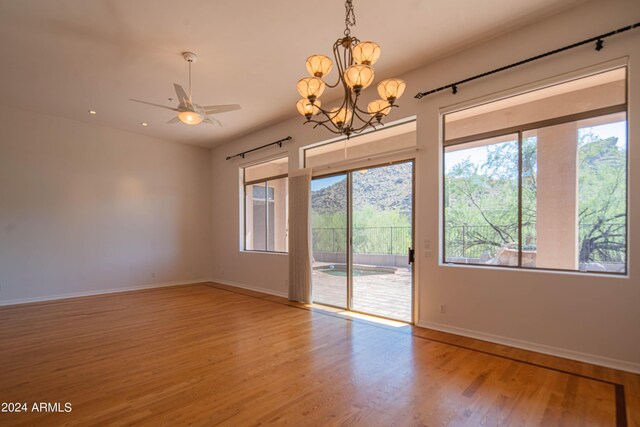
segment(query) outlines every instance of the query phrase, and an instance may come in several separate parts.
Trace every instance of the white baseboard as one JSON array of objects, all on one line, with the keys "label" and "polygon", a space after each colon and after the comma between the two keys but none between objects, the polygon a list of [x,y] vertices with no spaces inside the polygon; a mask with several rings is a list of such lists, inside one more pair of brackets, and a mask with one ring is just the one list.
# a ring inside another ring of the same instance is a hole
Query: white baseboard
[{"label": "white baseboard", "polygon": [[211,282],[217,283],[239,288],[267,294],[285,298],[289,298],[287,292],[277,291],[271,290],[271,289],[252,286],[245,285],[240,283],[224,280],[214,279],[210,279]]},{"label": "white baseboard", "polygon": [[417,321],[416,326],[468,337],[500,344],[531,351],[583,362],[606,367],[633,373],[640,373],[640,364],[632,362],[595,355],[531,342],[462,328],[424,321]]},{"label": "white baseboard", "polygon": [[100,295],[148,289],[182,285],[187,285],[205,282],[209,282],[212,280],[208,279],[197,279],[181,281],[159,283],[116,288],[77,292],[51,295],[39,297],[25,298],[6,300],[0,300],[0,306],[5,306],[50,301],[80,297]]}]

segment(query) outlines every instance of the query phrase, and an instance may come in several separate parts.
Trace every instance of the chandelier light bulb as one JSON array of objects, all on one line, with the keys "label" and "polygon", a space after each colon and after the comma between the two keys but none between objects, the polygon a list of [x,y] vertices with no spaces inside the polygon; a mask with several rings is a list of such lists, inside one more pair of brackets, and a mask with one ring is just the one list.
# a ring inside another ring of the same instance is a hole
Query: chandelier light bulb
[{"label": "chandelier light bulb", "polygon": [[342,128],[346,122],[350,121],[352,116],[352,112],[349,108],[344,108],[334,107],[329,112],[329,116],[331,120],[337,127]]},{"label": "chandelier light bulb", "polygon": [[202,122],[203,118],[204,117],[200,114],[195,112],[189,111],[183,111],[178,114],[178,116],[179,120],[188,125],[196,125]]},{"label": "chandelier light bulb", "polygon": [[370,114],[374,117],[379,120],[390,112],[391,108],[390,103],[385,100],[380,99],[372,101],[368,104],[367,109]]},{"label": "chandelier light bulb", "polygon": [[377,88],[379,96],[383,99],[387,100],[391,105],[403,94],[406,87],[406,83],[403,80],[395,78],[391,78],[382,81],[378,84]]},{"label": "chandelier light bulb", "polygon": [[344,75],[344,79],[348,86],[353,89],[357,95],[361,90],[366,88],[373,82],[374,76],[374,71],[372,67],[365,65],[358,64],[356,65],[352,65],[345,70]]},{"label": "chandelier light bulb", "polygon": [[321,105],[321,101],[316,99],[313,105],[308,99],[304,98],[299,100],[296,106],[299,113],[309,119],[314,115],[319,114]]},{"label": "chandelier light bulb", "polygon": [[325,83],[321,78],[317,77],[308,77],[299,80],[297,84],[297,89],[299,93],[302,97],[306,98],[313,103],[324,91],[325,87]]},{"label": "chandelier light bulb", "polygon": [[353,49],[353,58],[357,64],[372,65],[379,59],[381,52],[379,45],[377,43],[369,41],[365,41],[357,44]]},{"label": "chandelier light bulb", "polygon": [[306,67],[309,73],[313,76],[321,78],[326,75],[331,71],[333,63],[330,58],[324,55],[312,55],[307,59],[306,63]]}]

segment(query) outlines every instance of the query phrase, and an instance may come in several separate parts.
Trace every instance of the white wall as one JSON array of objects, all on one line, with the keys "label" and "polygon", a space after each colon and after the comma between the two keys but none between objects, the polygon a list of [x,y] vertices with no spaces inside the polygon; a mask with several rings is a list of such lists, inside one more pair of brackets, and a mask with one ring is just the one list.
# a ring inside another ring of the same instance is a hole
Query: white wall
[{"label": "white wall", "polygon": [[0,304],[173,282],[200,280],[210,278],[211,240],[211,175],[209,150],[46,115],[0,107]]},{"label": "white wall", "polygon": [[[407,92],[388,120],[417,115],[418,142],[424,149],[417,154],[417,182],[416,207],[418,320],[419,324],[632,370],[640,371],[640,228],[640,151],[640,72],[640,29],[605,40],[605,49],[597,52],[589,45],[461,86],[457,95],[441,93],[418,100],[411,98],[417,91],[430,89],[540,53],[640,21],[640,3],[636,0],[598,0],[589,2],[540,22],[406,74]],[[626,56],[630,57],[629,159],[630,173],[629,200],[629,278],[544,272],[501,270],[485,268],[443,266],[439,264],[440,188],[440,169],[439,112],[444,107],[507,90]],[[214,212],[213,217],[213,277],[218,280],[278,293],[286,293],[288,259],[286,255],[239,252],[239,206],[238,167],[242,160],[225,161],[226,156],[291,135],[295,139],[280,149],[274,147],[250,156],[251,161],[285,151],[290,155],[290,171],[299,167],[299,147],[333,137],[325,131],[302,125],[303,118],[296,117],[216,148],[212,152]],[[439,304],[447,304],[447,314],[439,314]]]}]

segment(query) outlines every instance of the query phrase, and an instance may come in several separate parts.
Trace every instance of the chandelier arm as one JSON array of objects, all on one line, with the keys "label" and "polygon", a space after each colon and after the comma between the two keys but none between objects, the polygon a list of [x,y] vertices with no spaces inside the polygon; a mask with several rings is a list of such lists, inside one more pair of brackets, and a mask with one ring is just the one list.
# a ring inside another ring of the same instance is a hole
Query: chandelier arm
[{"label": "chandelier arm", "polygon": [[[353,64],[352,49],[352,44],[349,44],[349,47],[344,49],[344,61],[343,69],[341,71],[342,81],[344,86],[345,94],[345,102],[347,102],[352,106],[357,103],[357,94],[355,100],[352,99],[352,94],[351,89],[348,85],[344,77],[344,73],[349,66]],[[353,43],[353,38],[350,43]],[[348,65],[346,68],[344,65]]]},{"label": "chandelier arm", "polygon": [[370,124],[368,124],[365,126],[356,130],[352,130],[352,134],[356,134],[357,135],[363,132],[369,128],[374,128],[372,129],[377,130],[376,126],[372,123]]},{"label": "chandelier arm", "polygon": [[[380,122],[374,123],[375,116],[371,116],[367,121],[360,114],[356,114],[358,117],[359,121],[363,123],[361,127],[355,128],[353,126],[353,114],[351,122],[349,126],[344,126],[341,128],[335,125],[331,119],[335,117],[340,110],[339,108],[337,113],[333,115],[329,112],[322,110],[321,111],[326,118],[328,119],[324,120],[318,120],[310,119],[304,122],[304,124],[309,123],[313,123],[315,124],[314,128],[320,125],[331,131],[333,133],[339,134],[343,134],[345,128],[350,129],[350,133],[359,133],[368,128],[369,127],[373,127],[375,130],[376,124],[384,125]],[[328,127],[327,123],[332,124]],[[344,102],[342,108],[344,108]]]},{"label": "chandelier arm", "polygon": [[372,125],[374,124],[367,124],[367,125],[362,127],[362,128],[352,130],[352,134],[356,134],[356,135],[361,133],[370,127],[373,127],[375,130],[375,126]]},{"label": "chandelier arm", "polygon": [[[371,113],[367,110],[366,111],[362,109],[356,104],[354,104],[354,111],[357,111],[367,115]],[[378,113],[383,110],[379,110],[381,111],[375,112]]]},{"label": "chandelier arm", "polygon": [[352,94],[350,90],[347,96],[348,96],[349,103],[352,111],[352,123],[350,124],[353,124],[353,118],[356,116],[362,120],[359,116],[357,111],[359,108],[358,106],[359,94]]},{"label": "chandelier arm", "polygon": [[[337,111],[338,112],[343,109],[347,108],[349,105],[348,106],[349,100],[349,96],[347,92],[347,95],[344,97],[342,102],[340,106]],[[337,113],[336,114],[337,116]]]},{"label": "chandelier arm", "polygon": [[[339,131],[336,133],[342,133],[342,129],[344,129],[346,123],[343,124],[341,128],[332,121],[338,116],[342,110],[347,108],[347,101],[350,99],[347,97],[345,97],[340,105],[340,107],[336,108],[335,114],[330,111],[320,108],[317,109],[326,117],[326,120],[309,120],[315,123],[321,123],[324,127],[329,128],[325,123],[329,122]],[[353,114],[352,117],[353,120]]]},{"label": "chandelier arm", "polygon": [[[342,133],[342,129],[336,126],[331,119],[329,113],[323,111],[323,114],[328,118],[324,120],[319,120],[309,119],[304,123],[311,122],[316,124],[314,128],[318,126],[319,125],[321,125],[334,133],[340,134]],[[331,126],[328,126],[327,123],[331,123]]]},{"label": "chandelier arm", "polygon": [[329,111],[321,108],[318,108],[319,113],[323,113],[321,114],[328,118],[329,119],[330,119],[329,115]]},{"label": "chandelier arm", "polygon": [[382,126],[385,126],[381,123],[373,122],[373,118],[374,120],[373,116],[372,118],[360,127],[360,128],[352,130],[353,133],[360,133],[367,129],[367,128],[372,127],[375,129],[376,129],[376,125],[379,124]]},{"label": "chandelier arm", "polygon": [[363,122],[367,122],[369,119],[369,115],[367,112],[367,117],[366,119],[362,117],[358,111],[354,110],[353,115],[353,116],[358,118],[359,120]]},{"label": "chandelier arm", "polygon": [[[352,102],[349,91],[347,94],[344,99],[342,104],[338,112],[343,110],[344,108],[345,112],[345,119],[347,113],[351,108]],[[347,121],[350,121],[346,119],[344,124],[343,122],[343,127],[344,129],[347,125]],[[353,113],[352,111],[349,127],[352,122],[353,120]],[[346,89],[348,92],[348,87]]]},{"label": "chandelier arm", "polygon": [[336,66],[339,80],[342,80],[342,70],[343,72],[341,58],[339,50],[339,46],[341,45],[341,40],[343,39],[339,39],[334,43],[333,48],[333,53],[334,59],[336,62]]},{"label": "chandelier arm", "polygon": [[343,67],[341,71],[341,75],[343,76],[343,82],[344,80],[344,74],[347,68],[351,65],[352,65],[352,60],[350,54],[351,49],[351,45],[349,45],[348,49],[345,45],[343,52]]},{"label": "chandelier arm", "polygon": [[369,116],[369,113],[367,113],[368,118],[366,118],[366,119],[361,116],[360,115],[357,111],[354,111],[353,115],[354,117],[357,116],[360,121],[364,123],[372,122],[371,121],[373,117],[374,116]]},{"label": "chandelier arm", "polygon": [[314,129],[319,126],[322,126],[331,132],[335,134],[340,134],[342,133],[341,130],[336,128],[336,129],[330,127],[325,124],[326,122],[312,120],[308,120],[305,124],[310,122],[313,123],[314,123]]},{"label": "chandelier arm", "polygon": [[334,58],[336,61],[336,65],[338,77],[338,82],[336,83],[336,87],[341,81],[344,85],[344,72],[345,68],[344,66],[343,57],[340,53],[339,47],[341,46],[341,40],[338,40],[334,45]]},{"label": "chandelier arm", "polygon": [[[355,99],[349,90],[348,96],[348,100],[349,106],[352,112],[350,121],[349,125],[349,129],[353,129],[353,124],[355,119],[358,114],[356,110],[354,108],[357,104],[358,100],[358,96],[356,93],[355,97]],[[359,116],[358,119],[362,121],[362,120]]]},{"label": "chandelier arm", "polygon": [[337,109],[335,113],[335,114],[332,115],[332,112],[328,110],[323,109],[319,107],[318,106],[318,110],[328,119],[324,121],[332,121],[332,119],[336,117],[342,108],[344,108],[344,101],[340,108]]},{"label": "chandelier arm", "polygon": [[[333,118],[337,117],[342,111],[345,111],[345,119],[349,108],[349,98],[348,93],[343,100],[342,104],[337,109],[335,114]],[[336,128],[341,131],[341,133],[346,129],[348,129],[347,120],[344,121],[342,125],[343,126],[339,126],[331,120],[331,122],[335,128]],[[352,114],[351,118],[352,120],[353,116]]]},{"label": "chandelier arm", "polygon": [[354,107],[360,112],[366,114],[373,114],[375,117],[375,114],[379,114],[381,113],[388,108],[396,108],[399,106],[395,104],[390,104],[390,105],[374,112],[373,113],[368,111],[369,110],[366,111],[360,108],[359,106],[355,105]]},{"label": "chandelier arm", "polygon": [[313,120],[319,122],[321,122],[319,121],[326,122],[331,121],[332,117],[330,116],[330,112],[326,111],[322,111],[322,114],[327,118],[323,120]]},{"label": "chandelier arm", "polygon": [[342,80],[341,75],[342,77],[343,69],[342,71],[342,66],[339,61],[339,55],[338,48],[342,39],[338,39],[334,44],[333,49],[333,53],[334,59],[336,62],[336,67],[338,70],[337,75],[338,73],[337,81],[333,84],[328,84],[325,80],[325,85],[330,88],[334,88],[338,86]]}]

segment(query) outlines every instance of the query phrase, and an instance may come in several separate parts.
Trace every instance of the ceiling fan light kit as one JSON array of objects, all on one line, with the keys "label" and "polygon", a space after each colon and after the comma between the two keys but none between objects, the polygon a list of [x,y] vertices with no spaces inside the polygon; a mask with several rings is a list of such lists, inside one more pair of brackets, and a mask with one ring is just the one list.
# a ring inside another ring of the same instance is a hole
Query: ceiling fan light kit
[{"label": "ceiling fan light kit", "polygon": [[196,112],[188,111],[182,111],[178,113],[178,117],[181,122],[188,125],[197,125],[201,123],[203,121],[204,117],[200,114]]},{"label": "ceiling fan light kit", "polygon": [[[338,81],[334,84],[328,84],[322,79],[332,71],[334,63],[328,56],[319,54],[311,55],[306,62],[306,68],[311,76],[300,79],[296,87],[302,98],[296,105],[298,112],[307,119],[304,123],[313,123],[315,127],[322,126],[334,133],[348,136],[358,133],[382,123],[382,119],[390,112],[396,101],[404,92],[406,85],[403,80],[395,78],[387,79],[380,82],[377,88],[380,99],[370,102],[365,110],[358,105],[359,95],[372,84],[375,76],[373,66],[380,57],[381,49],[377,43],[370,41],[362,42],[350,34],[350,28],[356,24],[352,0],[346,0],[345,5],[346,12],[344,37],[339,38],[333,45],[333,54],[338,74]],[[344,92],[343,98],[339,106],[326,109],[321,107],[320,97],[327,87],[334,88],[342,85]],[[314,116],[320,116],[317,120]]]},{"label": "ceiling fan light kit", "polygon": [[193,102],[192,97],[192,88],[191,65],[198,60],[198,56],[192,52],[184,52],[182,55],[184,59],[189,65],[189,88],[188,95],[179,84],[174,83],[174,87],[179,103],[176,108],[135,99],[129,99],[132,101],[173,111],[178,114],[166,123],[171,124],[181,122],[187,125],[198,125],[202,123],[223,125],[220,121],[210,116],[216,114],[224,112],[237,110],[241,108],[239,104],[218,105],[202,106]]}]

